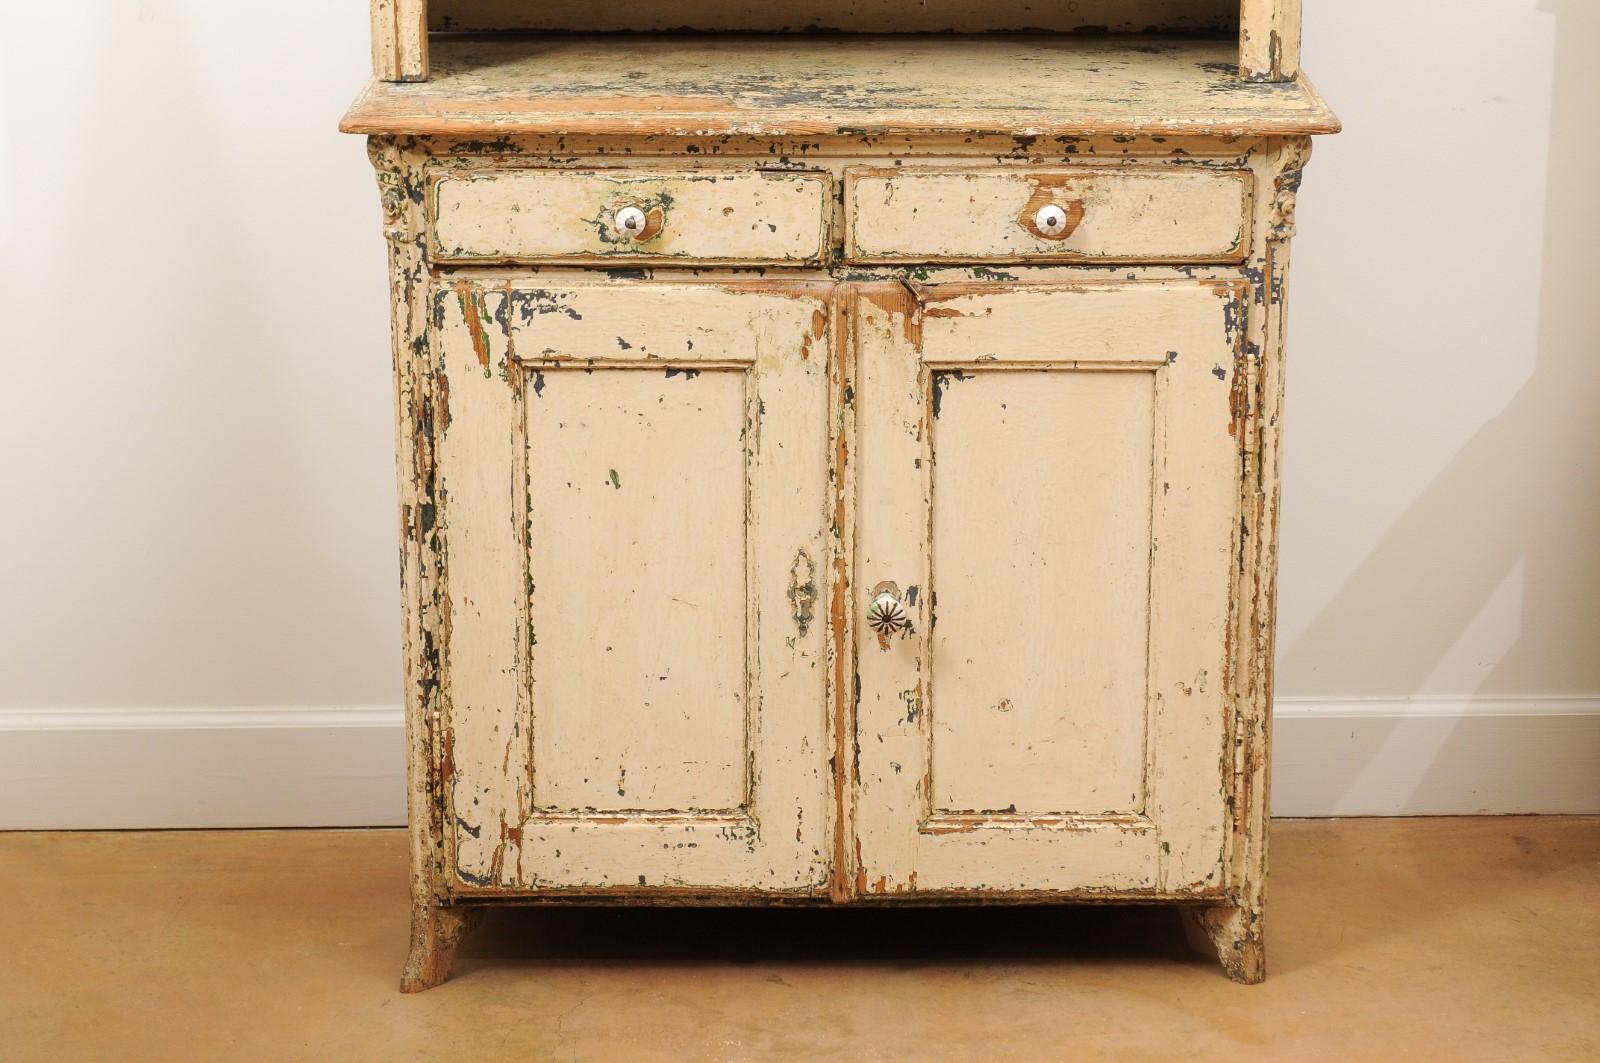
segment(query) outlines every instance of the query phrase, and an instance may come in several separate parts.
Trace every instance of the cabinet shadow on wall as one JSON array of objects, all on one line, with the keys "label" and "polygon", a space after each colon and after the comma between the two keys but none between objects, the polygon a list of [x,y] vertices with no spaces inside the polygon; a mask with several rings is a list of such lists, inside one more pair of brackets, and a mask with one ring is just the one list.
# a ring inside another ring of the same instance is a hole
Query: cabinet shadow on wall
[{"label": "cabinet shadow on wall", "polygon": [[[1386,679],[1386,699],[1420,695],[1431,674],[1504,582],[1514,580],[1522,603],[1518,638],[1482,675],[1476,689],[1450,692],[1453,696],[1590,695],[1600,688],[1600,657],[1594,650],[1600,607],[1600,485],[1577,481],[1553,491],[1549,464],[1600,452],[1600,418],[1594,417],[1600,312],[1593,294],[1592,253],[1597,230],[1592,177],[1600,160],[1593,134],[1593,102],[1600,90],[1592,53],[1600,37],[1600,6],[1589,0],[1538,0],[1539,9],[1555,18],[1542,261],[1519,266],[1539,269],[1541,281],[1533,365],[1524,386],[1468,440],[1394,523],[1348,580],[1292,644],[1279,648],[1279,674],[1311,675],[1331,644],[1351,648],[1353,658],[1374,662]],[[1571,691],[1530,689],[1551,660],[1588,662],[1590,689]],[[1428,598],[1428,625],[1402,639],[1392,639],[1396,600]],[[1434,774],[1455,762],[1450,744],[1463,741],[1459,721],[1427,770],[1418,772],[1414,795],[1428,792]],[[1421,352],[1439,361],[1441,376],[1474,368],[1450,363],[1454,351]],[[1410,312],[1495,313],[1489,307],[1412,307]],[[1487,258],[1451,268],[1491,270],[1519,267]],[[1407,721],[1394,720],[1385,739],[1394,740]],[[1493,150],[1492,130],[1486,129],[1479,150]],[[1318,489],[1290,480],[1289,494]],[[1513,485],[1509,492],[1486,492],[1485,484]],[[1381,153],[1366,152],[1370,165],[1384,165]],[[1287,565],[1315,563],[1290,553]],[[1394,287],[1388,298],[1403,299],[1404,287]],[[1415,357],[1418,352],[1393,351],[1393,358]]]}]

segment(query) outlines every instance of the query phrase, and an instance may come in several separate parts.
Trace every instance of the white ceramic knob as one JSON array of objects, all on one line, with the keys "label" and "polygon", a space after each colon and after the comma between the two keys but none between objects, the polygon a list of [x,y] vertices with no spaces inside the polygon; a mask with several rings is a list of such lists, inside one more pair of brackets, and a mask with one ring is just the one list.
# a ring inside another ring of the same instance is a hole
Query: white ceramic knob
[{"label": "white ceramic knob", "polygon": [[1068,220],[1067,212],[1060,206],[1053,204],[1047,204],[1039,208],[1034,217],[1034,222],[1038,231],[1046,235],[1059,235],[1065,231]]},{"label": "white ceramic knob", "polygon": [[645,212],[636,206],[627,206],[617,211],[614,218],[614,222],[617,230],[633,239],[638,240],[644,232],[648,220]]},{"label": "white ceramic knob", "polygon": [[870,627],[881,636],[888,636],[910,629],[910,620],[904,607],[894,592],[885,590],[875,597],[867,611],[867,620]]}]

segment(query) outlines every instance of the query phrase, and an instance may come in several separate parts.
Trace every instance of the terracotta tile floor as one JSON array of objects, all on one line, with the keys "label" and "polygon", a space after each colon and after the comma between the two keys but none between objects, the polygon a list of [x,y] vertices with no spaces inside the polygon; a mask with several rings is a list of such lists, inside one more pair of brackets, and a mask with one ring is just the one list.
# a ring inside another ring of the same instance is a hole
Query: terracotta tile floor
[{"label": "terracotta tile floor", "polygon": [[1232,985],[1206,955],[1188,948],[1177,914],[1161,909],[888,911],[507,910],[496,913],[465,950],[451,983],[416,997],[395,992],[406,939],[405,844],[399,831],[311,831],[0,835],[0,1060],[645,1060],[1243,1060],[1600,1060],[1600,818],[1285,821],[1275,825],[1267,984]]}]

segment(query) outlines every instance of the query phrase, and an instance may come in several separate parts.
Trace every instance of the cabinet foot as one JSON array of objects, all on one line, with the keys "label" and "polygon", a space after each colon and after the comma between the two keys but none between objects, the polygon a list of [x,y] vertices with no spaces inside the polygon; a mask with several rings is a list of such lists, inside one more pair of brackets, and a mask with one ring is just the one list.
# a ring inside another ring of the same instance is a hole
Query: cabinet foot
[{"label": "cabinet foot", "polygon": [[1244,984],[1258,984],[1265,979],[1265,959],[1261,912],[1257,909],[1237,906],[1217,906],[1186,909],[1189,918],[1211,943],[1227,976],[1236,982]]},{"label": "cabinet foot", "polygon": [[442,907],[433,903],[414,903],[412,913],[410,946],[400,984],[401,992],[416,993],[435,987],[447,979],[458,947],[462,941],[482,920],[482,908]]}]

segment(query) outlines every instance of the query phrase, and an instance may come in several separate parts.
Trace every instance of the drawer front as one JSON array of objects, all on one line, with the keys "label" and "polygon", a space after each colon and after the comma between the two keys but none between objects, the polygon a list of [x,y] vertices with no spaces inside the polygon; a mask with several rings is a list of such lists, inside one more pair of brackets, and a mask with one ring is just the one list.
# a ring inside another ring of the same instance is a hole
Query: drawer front
[{"label": "drawer front", "polygon": [[1016,169],[996,170],[927,171],[854,168],[846,172],[846,258],[865,263],[964,261],[1071,261],[1225,263],[1242,261],[1247,247],[1249,179],[1245,171],[1168,171],[1143,173]]},{"label": "drawer front", "polygon": [[736,262],[813,263],[821,260],[825,247],[831,179],[823,174],[740,172],[541,171],[525,170],[442,174],[433,181],[429,200],[431,257],[437,262],[526,263],[669,262],[689,264]]}]

